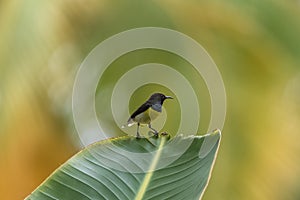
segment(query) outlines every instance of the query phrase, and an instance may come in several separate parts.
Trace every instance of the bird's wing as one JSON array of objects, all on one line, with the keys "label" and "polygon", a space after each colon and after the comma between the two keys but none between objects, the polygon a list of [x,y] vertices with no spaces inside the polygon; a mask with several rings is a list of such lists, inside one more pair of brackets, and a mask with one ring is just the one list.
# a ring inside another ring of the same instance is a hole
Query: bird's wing
[{"label": "bird's wing", "polygon": [[148,107],[151,107],[151,104],[148,102],[146,102],[140,106],[130,117],[129,120],[134,118],[139,114],[146,111],[146,110],[150,108]]},{"label": "bird's wing", "polygon": [[138,115],[143,112],[150,108],[151,106],[152,105],[148,102],[146,102],[140,106],[130,117],[128,120],[126,125],[122,125],[122,127],[120,128],[130,127],[134,124],[136,123],[133,119]]}]

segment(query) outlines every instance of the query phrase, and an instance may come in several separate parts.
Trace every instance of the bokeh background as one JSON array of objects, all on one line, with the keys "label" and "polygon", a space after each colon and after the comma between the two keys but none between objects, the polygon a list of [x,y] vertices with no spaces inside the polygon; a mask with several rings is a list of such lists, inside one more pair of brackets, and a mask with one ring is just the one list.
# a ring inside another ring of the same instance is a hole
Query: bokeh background
[{"label": "bokeh background", "polygon": [[[208,200],[271,200],[300,200],[300,132],[298,128],[300,122],[300,2],[296,0],[234,0],[190,1],[168,0],[163,1],[153,0],[147,1],[133,0],[129,1],[115,0],[55,0],[33,1],[1,0],[0,5],[0,183],[0,199],[22,199],[43,181],[49,174],[70,157],[80,150],[80,144],[73,124],[71,103],[72,89],[76,73],[80,64],[90,51],[100,42],[112,35],[131,28],[149,26],[156,26],[174,29],[184,33],[195,39],[207,50],[218,66],[226,87],[227,97],[227,115],[220,150],[210,184],[203,199]],[[158,52],[143,52],[142,56],[138,54],[127,59],[121,58],[114,64],[139,63],[137,57],[148,62],[153,60],[159,62]],[[135,95],[137,100],[142,102],[144,90],[150,91],[154,89],[146,85],[143,91],[142,87]],[[101,94],[101,88],[110,87],[109,80],[115,77],[107,75],[108,82],[98,87]],[[209,109],[205,110],[203,116],[209,115]],[[134,110],[134,102],[129,109]],[[170,60],[166,55],[164,62]],[[203,117],[207,122],[210,117]]]}]

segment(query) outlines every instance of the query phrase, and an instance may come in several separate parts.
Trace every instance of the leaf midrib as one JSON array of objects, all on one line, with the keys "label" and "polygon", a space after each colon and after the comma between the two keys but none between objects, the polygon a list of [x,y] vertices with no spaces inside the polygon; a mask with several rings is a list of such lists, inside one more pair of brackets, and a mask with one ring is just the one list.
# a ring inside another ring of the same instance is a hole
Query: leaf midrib
[{"label": "leaf midrib", "polygon": [[145,195],[147,189],[153,174],[160,159],[162,150],[163,150],[164,145],[166,141],[166,139],[164,136],[161,140],[160,144],[158,148],[151,164],[148,170],[145,174],[145,178],[143,180],[136,196],[135,200],[142,200],[144,195]]}]

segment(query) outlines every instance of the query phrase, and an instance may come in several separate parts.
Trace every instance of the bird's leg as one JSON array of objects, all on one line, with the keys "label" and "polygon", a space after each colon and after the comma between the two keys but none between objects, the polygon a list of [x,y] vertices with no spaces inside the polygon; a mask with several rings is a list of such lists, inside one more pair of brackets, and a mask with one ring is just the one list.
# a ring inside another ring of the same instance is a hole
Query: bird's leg
[{"label": "bird's leg", "polygon": [[139,129],[140,123],[137,123],[137,131],[136,138],[140,138]]},{"label": "bird's leg", "polygon": [[150,123],[149,122],[148,126],[153,132],[154,130],[154,134],[157,138],[158,134],[158,130],[157,132],[154,128],[152,128]]}]

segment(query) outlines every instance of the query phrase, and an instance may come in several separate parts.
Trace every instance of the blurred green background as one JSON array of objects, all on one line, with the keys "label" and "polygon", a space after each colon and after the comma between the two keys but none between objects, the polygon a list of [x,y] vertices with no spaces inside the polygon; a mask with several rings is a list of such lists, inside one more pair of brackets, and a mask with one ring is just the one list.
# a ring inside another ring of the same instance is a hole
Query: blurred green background
[{"label": "blurred green background", "polygon": [[[200,43],[209,53],[216,63],[223,77],[227,94],[227,115],[220,150],[209,187],[203,199],[210,200],[220,199],[225,200],[293,200],[300,199],[300,132],[298,128],[300,121],[300,2],[295,0],[234,0],[190,1],[168,0],[163,1],[81,0],[56,0],[32,1],[1,0],[0,5],[0,192],[1,199],[22,199],[36,187],[55,169],[80,149],[72,119],[71,98],[75,76],[80,64],[90,51],[100,42],[112,35],[131,28],[149,26],[156,26],[174,29],[189,35]],[[146,50],[142,55],[130,55],[132,59],[120,58],[114,65],[140,63],[138,59],[159,63],[159,58],[164,57],[161,62],[170,64],[179,63],[165,55],[156,56],[158,52],[150,52],[151,59],[147,58]],[[202,115],[206,123],[209,119],[209,109],[204,109]],[[111,87],[108,82],[115,77],[110,76],[106,86],[100,80],[99,91],[103,87]],[[137,94],[138,104],[142,101],[143,89]],[[203,99],[210,98],[205,93]],[[130,111],[136,107],[131,104]]]}]

